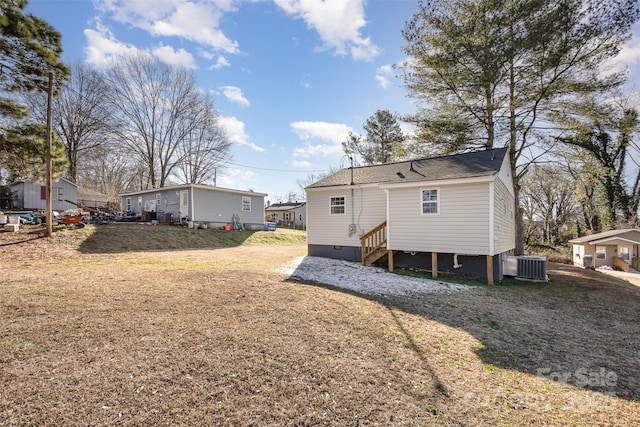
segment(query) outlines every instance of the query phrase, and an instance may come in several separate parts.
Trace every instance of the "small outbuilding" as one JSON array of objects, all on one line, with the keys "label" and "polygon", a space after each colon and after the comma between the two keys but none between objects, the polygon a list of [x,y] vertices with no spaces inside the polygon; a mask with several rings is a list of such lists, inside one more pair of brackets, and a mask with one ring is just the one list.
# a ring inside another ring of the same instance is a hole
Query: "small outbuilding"
[{"label": "small outbuilding", "polygon": [[609,266],[624,271],[628,271],[630,267],[638,269],[638,257],[640,242],[640,229],[622,229],[607,231],[570,240],[573,248],[572,253],[572,260],[574,265],[581,266],[587,268],[596,268],[605,266]]},{"label": "small outbuilding", "polygon": [[[10,189],[12,193],[12,208],[17,210],[34,211],[46,210],[46,184],[23,180],[10,183]],[[52,209],[56,211],[76,210],[77,206],[77,196],[78,188],[76,184],[63,178],[52,183]]]},{"label": "small outbuilding", "polygon": [[254,230],[264,230],[264,200],[267,194],[198,184],[185,184],[152,189],[148,189],[120,194],[122,209],[129,214],[138,216],[147,221],[156,221],[160,223],[190,223],[200,226],[219,228],[237,222],[242,223],[245,229]]}]

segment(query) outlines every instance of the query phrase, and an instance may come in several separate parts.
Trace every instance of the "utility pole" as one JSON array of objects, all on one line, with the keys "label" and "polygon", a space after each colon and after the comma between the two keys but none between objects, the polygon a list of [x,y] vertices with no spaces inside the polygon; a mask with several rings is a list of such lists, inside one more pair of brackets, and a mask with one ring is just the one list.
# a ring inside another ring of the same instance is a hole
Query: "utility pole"
[{"label": "utility pole", "polygon": [[47,110],[47,121],[46,136],[47,142],[46,165],[46,210],[45,214],[46,222],[46,237],[51,237],[53,228],[52,226],[53,220],[52,197],[52,110],[53,88],[53,72],[49,71]]}]

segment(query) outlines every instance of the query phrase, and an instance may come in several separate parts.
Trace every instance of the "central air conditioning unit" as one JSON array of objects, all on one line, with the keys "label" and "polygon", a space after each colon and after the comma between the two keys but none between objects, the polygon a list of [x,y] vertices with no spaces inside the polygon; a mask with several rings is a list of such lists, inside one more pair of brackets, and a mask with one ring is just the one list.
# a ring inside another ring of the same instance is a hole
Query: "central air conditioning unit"
[{"label": "central air conditioning unit", "polygon": [[546,257],[528,256],[508,256],[504,259],[503,268],[503,274],[506,276],[513,276],[519,279],[542,281],[547,281],[546,266]]},{"label": "central air conditioning unit", "polygon": [[545,281],[547,280],[546,269],[546,258],[542,257],[525,256],[518,257],[517,277],[525,279]]}]

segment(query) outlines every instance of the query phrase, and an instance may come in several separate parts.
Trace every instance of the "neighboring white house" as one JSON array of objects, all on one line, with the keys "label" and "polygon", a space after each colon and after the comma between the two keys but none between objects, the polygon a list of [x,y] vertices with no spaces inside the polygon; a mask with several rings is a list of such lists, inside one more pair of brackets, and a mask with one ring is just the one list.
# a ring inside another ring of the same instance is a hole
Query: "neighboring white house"
[{"label": "neighboring white house", "polygon": [[287,202],[285,203],[279,203],[269,204],[265,209],[265,217],[266,221],[279,223],[278,225],[290,228],[301,229],[305,229],[306,207],[306,202]]},{"label": "neighboring white house", "polygon": [[638,268],[638,258],[640,242],[640,229],[622,229],[620,230],[612,230],[604,232],[569,240],[573,247],[573,264],[588,268],[595,268],[603,266],[616,266],[625,270],[625,264]]},{"label": "neighboring white house", "polygon": [[508,151],[502,148],[461,154],[387,164],[343,169],[307,187],[307,238],[309,255],[360,261],[369,264],[387,256],[390,271],[396,266],[411,267],[430,270],[435,277],[439,271],[486,277],[489,283],[503,278],[503,258],[515,249],[515,202]]},{"label": "neighboring white house", "polygon": [[[38,211],[46,209],[46,185],[43,183],[36,183],[22,180],[10,184],[10,188],[12,192],[12,202],[13,208],[19,210]],[[52,209],[55,211],[63,211],[77,208],[77,185],[63,178],[52,183],[52,193],[51,197],[52,203]]]},{"label": "neighboring white house", "polygon": [[140,215],[144,219],[172,222],[187,221],[212,227],[219,227],[232,223],[233,217],[237,215],[247,229],[264,229],[264,199],[267,194],[250,191],[235,190],[206,185],[192,184],[186,184],[155,189],[143,190],[120,194],[122,209],[127,212]]}]

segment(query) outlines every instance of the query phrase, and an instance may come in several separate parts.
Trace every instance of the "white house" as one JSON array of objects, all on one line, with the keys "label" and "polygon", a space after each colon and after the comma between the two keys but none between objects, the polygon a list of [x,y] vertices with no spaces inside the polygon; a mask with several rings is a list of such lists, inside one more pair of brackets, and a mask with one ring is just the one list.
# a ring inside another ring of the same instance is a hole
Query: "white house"
[{"label": "white house", "polygon": [[388,164],[343,169],[307,187],[307,238],[309,255],[360,261],[367,265],[386,257],[391,271],[396,266],[421,268],[431,271],[435,277],[439,271],[486,277],[489,283],[503,278],[503,258],[515,249],[515,200],[507,148],[500,148],[475,152]]},{"label": "white house", "polygon": [[122,210],[140,215],[143,219],[173,222],[184,220],[217,228],[231,223],[236,214],[246,229],[264,229],[264,199],[267,194],[248,191],[237,190],[198,184],[186,184],[138,191],[120,194]]},{"label": "white house", "polygon": [[614,266],[627,271],[629,266],[638,268],[638,258],[640,242],[640,229],[622,229],[620,230],[611,230],[570,240],[573,248],[572,264],[588,268],[595,268],[603,266]]},{"label": "white house", "polygon": [[[34,211],[46,210],[46,184],[20,180],[9,185],[12,192],[12,204],[14,209]],[[63,178],[52,183],[52,209],[55,211],[63,211],[77,208],[77,194],[78,188],[76,184]]]}]

